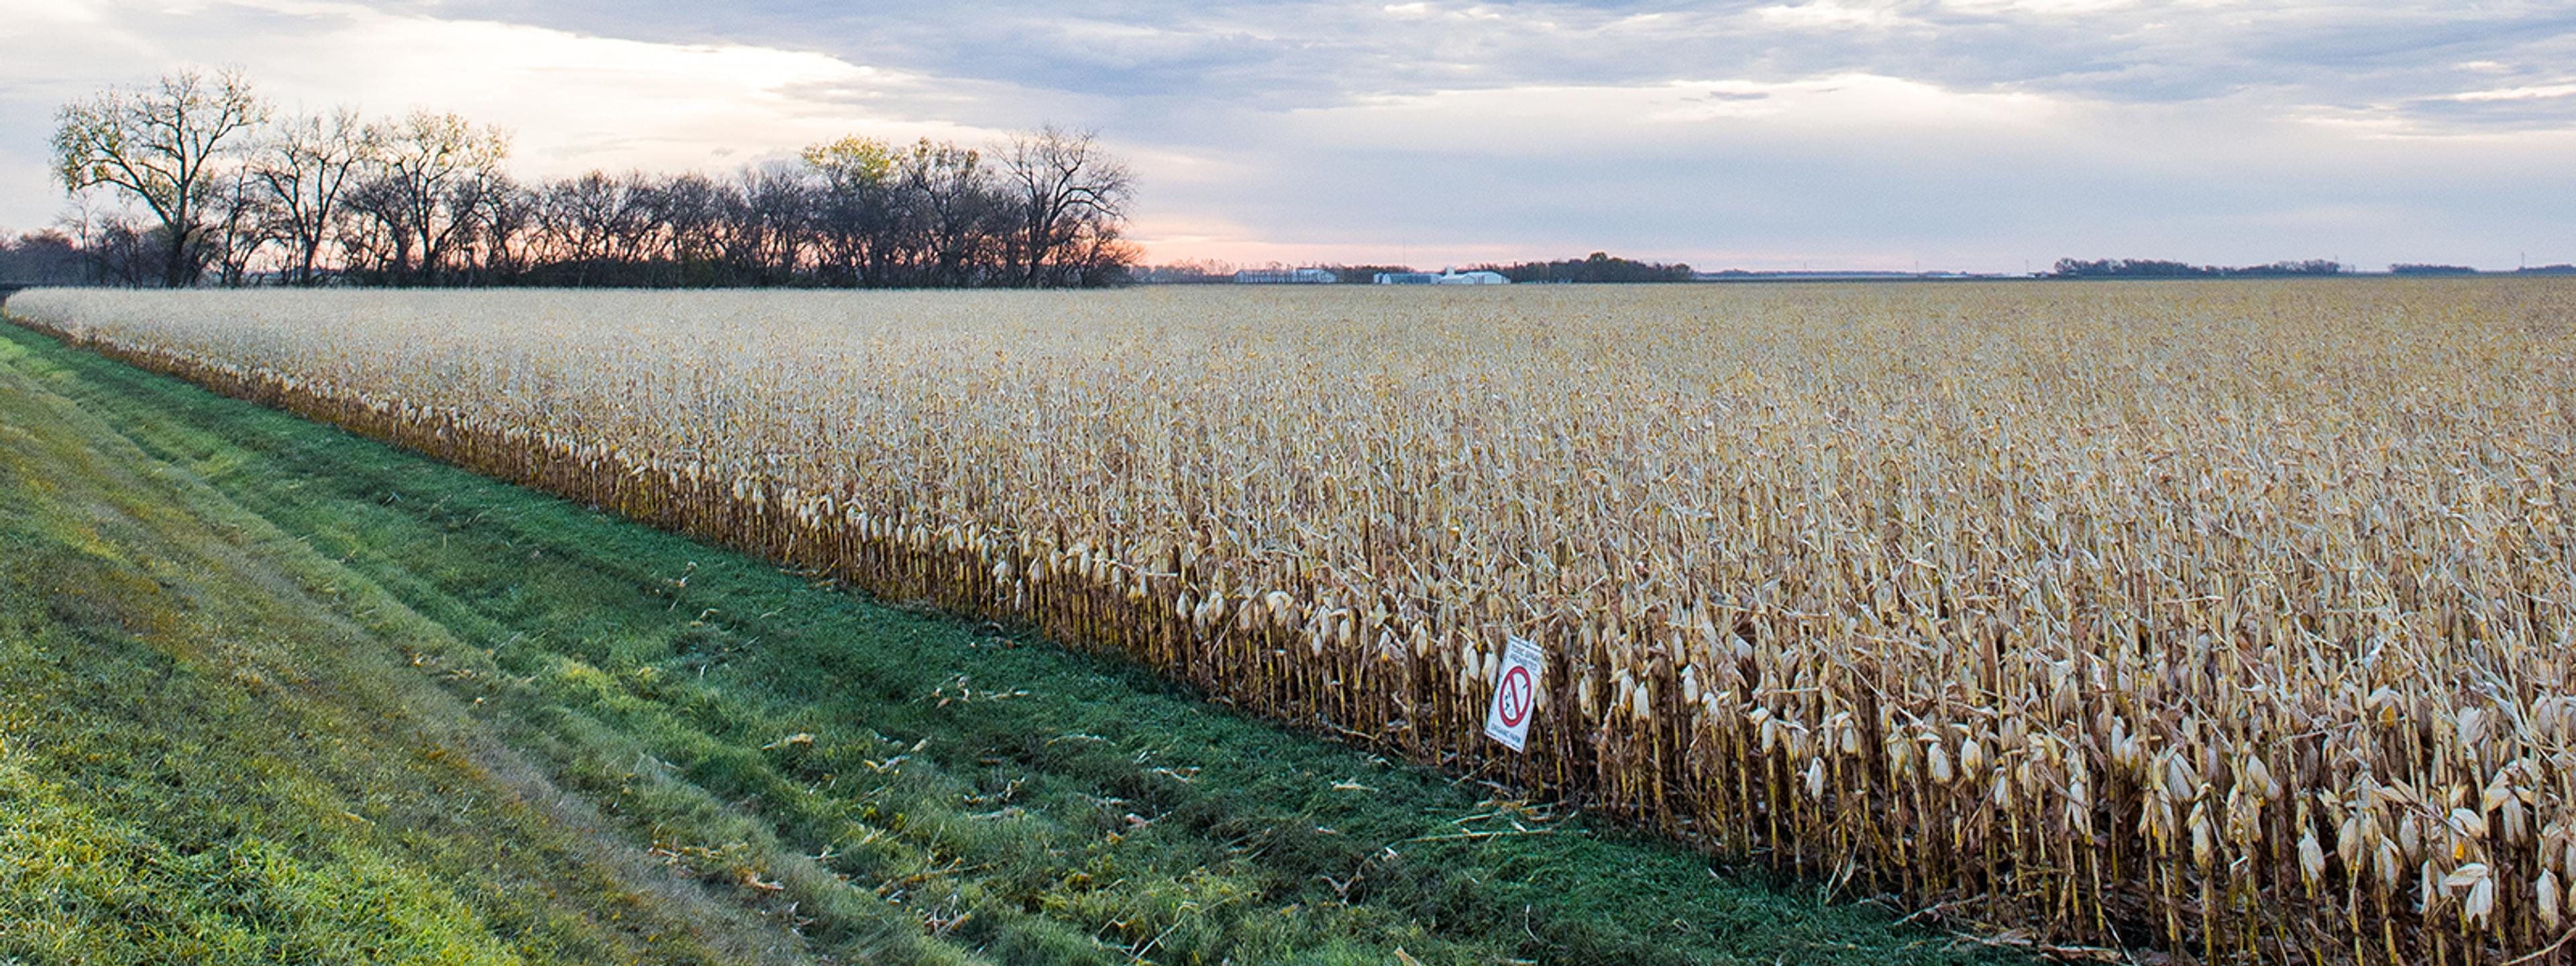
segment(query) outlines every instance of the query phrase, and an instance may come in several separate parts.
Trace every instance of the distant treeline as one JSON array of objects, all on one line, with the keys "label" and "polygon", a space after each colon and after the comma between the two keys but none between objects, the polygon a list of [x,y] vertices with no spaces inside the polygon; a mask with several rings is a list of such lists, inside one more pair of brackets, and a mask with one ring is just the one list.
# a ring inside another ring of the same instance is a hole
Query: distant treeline
[{"label": "distant treeline", "polygon": [[[2142,259],[2090,260],[2065,259],[2058,261],[2049,276],[2060,278],[2222,278],[2328,276],[2346,273],[2347,267],[2330,260],[2287,261],[2248,267],[2197,266],[2173,261]],[[2483,274],[2472,266],[2429,263],[2399,263],[2388,266],[2388,274],[2402,276],[2451,276]],[[2512,274],[2529,275],[2576,275],[2576,265],[2554,264],[2519,268]]]},{"label": "distant treeline", "polygon": [[2332,260],[2283,261],[2264,265],[2242,267],[2202,266],[2175,261],[2148,259],[2122,259],[2082,260],[2069,258],[2057,261],[2051,275],[2060,278],[2215,278],[2330,276],[2343,273],[2344,266]]},{"label": "distant treeline", "polygon": [[179,71],[144,89],[113,89],[61,108],[53,144],[56,179],[83,205],[56,230],[12,241],[0,281],[67,281],[126,285],[263,284],[630,286],[1097,286],[1124,282],[1138,250],[1122,238],[1133,185],[1129,171],[1088,133],[1046,127],[982,148],[925,140],[905,147],[858,136],[806,147],[795,161],[754,166],[731,175],[598,173],[525,183],[505,172],[509,136],[452,114],[417,111],[400,119],[369,121],[352,111],[280,116],[237,75]]},{"label": "distant treeline", "polygon": [[1549,282],[1587,283],[1629,283],[1688,282],[1694,279],[1693,269],[1688,264],[1663,264],[1610,256],[1603,252],[1595,252],[1582,259],[1476,266],[1480,270],[1495,271],[1518,283]]},{"label": "distant treeline", "polygon": [[[2490,274],[2469,266],[2434,264],[2420,264],[2402,263],[2389,266],[2390,274],[2406,276],[2448,276]],[[2576,275],[2576,264],[2561,263],[2517,268],[2509,274],[2531,276],[2563,276]],[[2502,271],[2491,274],[2508,274]]]},{"label": "distant treeline", "polygon": [[[1666,264],[1638,261],[1596,252],[1580,259],[1475,265],[1467,270],[1498,272],[1516,283],[1549,282],[1619,283],[1656,282],[1686,282],[1694,280],[1693,268],[1685,264]],[[1132,273],[1136,281],[1157,284],[1214,284],[1234,282],[1238,266],[1215,260],[1187,260],[1181,262],[1137,268]],[[1305,267],[1318,268],[1334,273],[1338,284],[1372,284],[1378,274],[1421,273],[1424,269],[1403,265],[1379,264],[1319,264]],[[1286,270],[1289,266],[1277,263],[1262,267],[1268,270]]]},{"label": "distant treeline", "polygon": [[96,284],[95,260],[80,249],[68,235],[58,231],[40,231],[13,238],[0,234],[0,283],[56,286]]},{"label": "distant treeline", "polygon": [[[1167,264],[1136,267],[1130,271],[1130,278],[1139,283],[1183,285],[1236,283],[1238,271],[1288,271],[1293,267],[1276,262],[1258,266],[1242,266],[1216,259],[1192,259]],[[1332,273],[1336,284],[1372,284],[1379,273],[1410,273],[1422,270],[1402,265],[1326,264],[1294,267],[1319,269]]]}]

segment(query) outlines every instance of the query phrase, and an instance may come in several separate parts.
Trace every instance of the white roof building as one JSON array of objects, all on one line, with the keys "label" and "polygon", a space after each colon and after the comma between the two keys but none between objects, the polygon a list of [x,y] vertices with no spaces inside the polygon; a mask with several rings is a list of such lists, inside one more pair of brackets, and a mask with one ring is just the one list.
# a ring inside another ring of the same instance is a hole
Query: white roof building
[{"label": "white roof building", "polygon": [[1378,284],[1501,285],[1510,283],[1509,279],[1497,272],[1485,271],[1457,272],[1453,267],[1438,274],[1424,272],[1378,273],[1373,280]]}]

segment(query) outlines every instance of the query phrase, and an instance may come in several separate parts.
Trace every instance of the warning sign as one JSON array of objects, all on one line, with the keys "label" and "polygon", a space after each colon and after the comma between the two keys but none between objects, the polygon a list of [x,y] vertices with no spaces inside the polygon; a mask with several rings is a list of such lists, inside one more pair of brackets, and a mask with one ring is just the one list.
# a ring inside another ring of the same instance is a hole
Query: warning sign
[{"label": "warning sign", "polygon": [[1544,666],[1543,653],[1532,641],[1516,637],[1510,637],[1501,661],[1492,702],[1486,721],[1485,734],[1517,752],[1523,750],[1530,721],[1533,717]]}]

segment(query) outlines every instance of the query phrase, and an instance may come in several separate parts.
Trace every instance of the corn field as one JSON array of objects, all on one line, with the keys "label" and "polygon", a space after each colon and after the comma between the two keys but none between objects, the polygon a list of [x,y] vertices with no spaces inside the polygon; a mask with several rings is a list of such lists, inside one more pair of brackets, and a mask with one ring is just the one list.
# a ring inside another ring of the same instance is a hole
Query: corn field
[{"label": "corn field", "polygon": [[[8,304],[24,321],[133,362],[901,599],[1034,626],[1062,641],[1128,655],[1238,705],[1457,771],[1558,795],[1704,845],[2053,945],[2156,946],[2191,959],[2300,962],[2576,962],[2576,690],[2576,286],[2537,280],[1445,290],[1138,290],[1109,293],[28,292]],[[1527,752],[1513,755],[1480,734],[1506,638],[1532,639],[1548,654]]]}]

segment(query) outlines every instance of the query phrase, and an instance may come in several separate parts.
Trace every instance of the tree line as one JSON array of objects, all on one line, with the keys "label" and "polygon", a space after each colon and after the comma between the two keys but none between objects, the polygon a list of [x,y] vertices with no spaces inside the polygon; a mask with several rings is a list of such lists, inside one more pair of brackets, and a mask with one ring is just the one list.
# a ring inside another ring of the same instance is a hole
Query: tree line
[{"label": "tree line", "polygon": [[2149,259],[2119,259],[2085,260],[2068,258],[2057,261],[2051,275],[2060,278],[2213,278],[2329,276],[2342,274],[2346,268],[2336,261],[2315,259],[2277,262],[2263,265],[2238,267],[2193,265],[2176,261]]},{"label": "tree line", "polygon": [[[1583,258],[1498,264],[1491,263],[1472,266],[1469,270],[1494,271],[1517,283],[1550,282],[1611,283],[1686,282],[1695,280],[1694,270],[1688,264],[1667,264],[1636,260],[1595,252]],[[1135,268],[1133,279],[1150,284],[1231,284],[1239,267],[1223,261],[1204,259]],[[1412,273],[1422,270],[1405,265],[1322,263],[1311,266],[1335,273],[1340,284],[1371,284],[1380,273]],[[1272,271],[1291,267],[1274,261],[1266,267]]]},{"label": "tree line", "polygon": [[1477,269],[1498,272],[1516,283],[1570,282],[1575,283],[1621,283],[1688,282],[1695,279],[1694,270],[1687,264],[1665,264],[1611,256],[1604,252],[1595,252],[1581,259],[1479,265]]},{"label": "tree line", "polygon": [[452,113],[426,111],[372,121],[347,108],[315,114],[279,114],[239,73],[188,69],[138,89],[113,88],[61,107],[52,141],[54,178],[79,203],[58,229],[0,241],[0,271],[44,271],[53,283],[68,266],[89,283],[158,286],[218,285],[581,286],[1089,287],[1122,283],[1139,252],[1123,237],[1134,185],[1127,166],[1088,132],[1046,126],[982,148],[924,139],[908,146],[855,136],[804,148],[794,161],[756,165],[728,175],[597,172],[529,183],[509,174],[510,135]]}]

